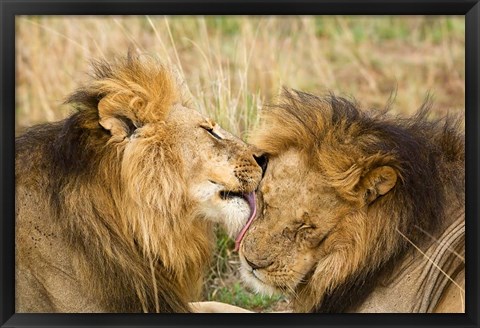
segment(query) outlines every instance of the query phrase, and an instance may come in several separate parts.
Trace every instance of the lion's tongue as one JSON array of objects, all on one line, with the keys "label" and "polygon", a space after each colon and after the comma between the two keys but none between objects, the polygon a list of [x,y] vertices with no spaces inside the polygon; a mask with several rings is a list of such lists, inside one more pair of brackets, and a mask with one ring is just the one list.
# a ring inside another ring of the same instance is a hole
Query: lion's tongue
[{"label": "lion's tongue", "polygon": [[234,251],[238,251],[241,242],[246,232],[251,224],[255,218],[256,214],[256,204],[255,193],[251,192],[245,195],[245,196],[250,208],[250,216],[247,222],[240,232],[239,233],[235,241],[235,247]]}]

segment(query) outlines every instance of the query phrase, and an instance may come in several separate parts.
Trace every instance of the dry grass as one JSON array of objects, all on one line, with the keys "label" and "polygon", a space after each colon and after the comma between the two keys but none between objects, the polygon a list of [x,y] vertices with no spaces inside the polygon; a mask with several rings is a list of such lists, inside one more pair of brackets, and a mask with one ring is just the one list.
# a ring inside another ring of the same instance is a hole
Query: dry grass
[{"label": "dry grass", "polygon": [[[465,102],[464,17],[394,17],[382,16],[370,17],[320,16],[276,17],[272,16],[256,17],[181,16],[171,17],[152,16],[88,17],[22,16],[16,20],[16,123],[19,128],[46,121],[54,121],[69,115],[70,109],[60,104],[67,95],[86,78],[90,59],[125,55],[129,46],[134,46],[141,52],[156,56],[178,67],[186,81],[196,108],[220,122],[225,128],[242,137],[257,123],[257,113],[263,104],[276,96],[283,85],[323,95],[331,90],[340,95],[353,96],[365,107],[384,107],[393,91],[396,95],[393,109],[400,113],[411,113],[420,106],[429,91],[435,98],[434,115],[443,115],[447,112],[464,112]],[[219,249],[209,282],[207,298],[219,299],[218,294],[231,286],[236,294],[245,292],[233,287],[236,276],[237,260],[231,249],[231,242],[220,232]],[[240,305],[256,308],[253,304],[240,298]],[[259,303],[265,308],[272,304]]]}]

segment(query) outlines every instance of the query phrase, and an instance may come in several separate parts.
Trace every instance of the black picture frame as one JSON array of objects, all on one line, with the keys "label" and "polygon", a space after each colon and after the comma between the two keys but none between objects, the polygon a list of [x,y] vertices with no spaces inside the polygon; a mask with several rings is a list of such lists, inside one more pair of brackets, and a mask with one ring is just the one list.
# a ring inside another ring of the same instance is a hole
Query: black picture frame
[{"label": "black picture frame", "polygon": [[[0,254],[1,258],[0,277],[0,327],[71,327],[143,327],[150,326],[172,327],[195,326],[247,326],[251,327],[270,326],[333,327],[387,326],[404,327],[479,327],[479,248],[480,226],[478,222],[479,186],[479,148],[480,132],[479,109],[479,49],[480,45],[479,30],[480,5],[477,0],[396,0],[392,1],[378,0],[299,0],[280,0],[276,1],[260,0],[153,0],[131,1],[76,1],[54,0],[46,1],[24,0],[1,0],[1,81],[0,96],[1,102],[0,195]],[[466,37],[466,107],[465,112],[466,152],[466,314],[335,314],[331,315],[313,314],[166,314],[153,315],[133,314],[14,314],[14,224],[15,220],[14,203],[15,188],[14,173],[15,71],[15,15],[84,15],[182,14],[279,15],[304,14],[341,14],[356,15],[360,14],[431,15],[446,14],[465,15]]]}]

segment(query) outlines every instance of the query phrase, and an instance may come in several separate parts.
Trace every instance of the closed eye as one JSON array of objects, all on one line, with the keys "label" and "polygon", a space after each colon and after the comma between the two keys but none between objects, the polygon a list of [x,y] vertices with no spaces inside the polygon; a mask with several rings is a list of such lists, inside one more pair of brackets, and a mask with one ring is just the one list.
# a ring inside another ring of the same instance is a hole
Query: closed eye
[{"label": "closed eye", "polygon": [[300,235],[301,236],[306,236],[304,235],[313,229],[315,229],[315,226],[306,224],[302,224],[300,227],[299,226],[295,232],[295,238]]},{"label": "closed eye", "polygon": [[311,225],[306,224],[302,224],[297,230],[298,231],[308,229],[313,229],[316,227]]},{"label": "closed eye", "polygon": [[212,127],[206,126],[200,126],[205,130],[211,135],[215,138],[219,140],[222,140],[222,137],[218,135],[218,134],[214,132]]}]

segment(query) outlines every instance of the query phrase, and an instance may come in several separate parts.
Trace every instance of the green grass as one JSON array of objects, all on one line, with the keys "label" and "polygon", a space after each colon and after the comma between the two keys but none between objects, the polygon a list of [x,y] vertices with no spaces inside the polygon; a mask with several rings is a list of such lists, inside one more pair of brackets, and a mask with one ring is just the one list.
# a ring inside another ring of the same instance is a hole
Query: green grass
[{"label": "green grass", "polygon": [[252,293],[246,289],[240,283],[236,282],[232,285],[227,287],[222,287],[213,291],[209,296],[208,300],[212,300],[226,303],[238,306],[244,308],[256,311],[267,311],[271,309],[277,302],[283,299],[280,295],[271,296],[271,297]]},{"label": "green grass", "polygon": [[211,16],[207,21],[207,27],[211,30],[216,31],[225,35],[230,35],[228,36],[237,35],[240,33],[241,25],[241,21],[238,19],[232,19],[226,16]]},{"label": "green grass", "polygon": [[239,264],[238,254],[233,252],[234,246],[234,241],[227,235],[223,229],[219,228],[216,233],[217,238],[216,245],[216,251],[214,257],[213,265],[211,266],[209,275],[204,293],[204,298],[209,301],[216,301],[231,304],[254,311],[268,311],[280,301],[285,299],[280,295],[275,295],[271,297],[253,293],[240,282],[240,277],[238,272]]}]

